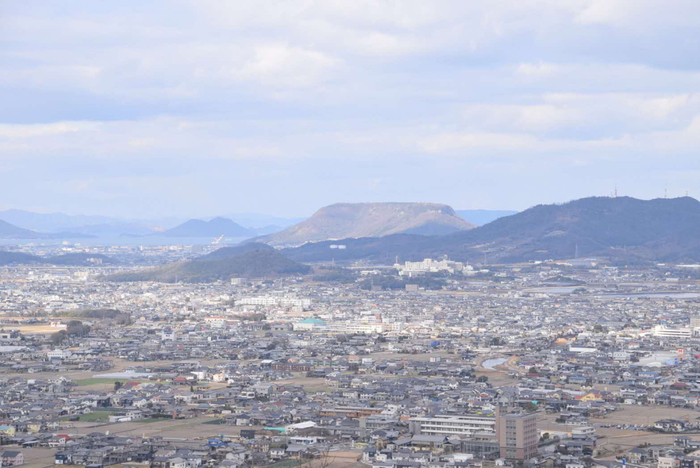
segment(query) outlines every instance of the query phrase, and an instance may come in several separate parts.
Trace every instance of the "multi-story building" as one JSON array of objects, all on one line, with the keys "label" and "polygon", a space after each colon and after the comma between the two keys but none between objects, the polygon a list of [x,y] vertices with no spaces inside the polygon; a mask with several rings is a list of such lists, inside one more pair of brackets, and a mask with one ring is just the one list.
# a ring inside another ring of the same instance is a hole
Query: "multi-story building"
[{"label": "multi-story building", "polygon": [[420,417],[409,419],[409,431],[415,435],[456,435],[466,437],[470,437],[478,433],[495,433],[496,421],[494,417],[479,415],[436,415],[432,417]]},{"label": "multi-story building", "polygon": [[394,266],[399,272],[399,276],[407,276],[409,277],[429,273],[434,273],[442,271],[446,271],[451,274],[458,272],[462,272],[465,268],[464,264],[460,262],[456,262],[445,259],[443,260],[433,260],[428,258],[417,262],[405,262],[404,265],[396,264]]},{"label": "multi-story building", "polygon": [[532,413],[503,413],[503,410],[498,409],[496,418],[497,422],[497,437],[500,449],[500,456],[507,459],[526,460],[533,458],[537,455],[538,445],[537,422],[536,414]]},{"label": "multi-story building", "polygon": [[673,338],[690,338],[694,331],[690,328],[668,328],[663,325],[656,325],[653,330],[653,335],[658,337]]}]

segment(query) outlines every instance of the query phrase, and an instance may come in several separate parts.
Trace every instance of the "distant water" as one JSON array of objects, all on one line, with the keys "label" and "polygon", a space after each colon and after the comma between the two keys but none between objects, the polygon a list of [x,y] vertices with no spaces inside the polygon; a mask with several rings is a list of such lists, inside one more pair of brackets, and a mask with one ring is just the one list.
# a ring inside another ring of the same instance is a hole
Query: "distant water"
[{"label": "distant water", "polygon": [[495,370],[495,367],[499,366],[507,361],[507,359],[503,358],[496,358],[492,359],[489,359],[482,362],[482,367],[483,367],[488,370]]},{"label": "distant water", "polygon": [[[16,245],[26,246],[30,245],[43,246],[57,246],[62,245],[64,241],[70,245],[95,246],[126,246],[130,247],[145,246],[193,245],[210,245],[214,240],[213,238],[203,237],[175,237],[153,236],[134,237],[128,236],[105,236],[107,237],[62,239],[0,239],[0,244],[5,246]],[[237,238],[223,238],[218,245],[222,247],[237,244],[247,239],[246,237],[241,237]]]},{"label": "distant water", "polygon": [[689,299],[700,298],[700,293],[686,292],[660,292],[656,293],[642,293],[634,294],[636,293],[622,294],[604,294],[597,296],[603,298],[657,298],[680,299]]},{"label": "distant water", "polygon": [[523,292],[532,293],[557,294],[570,294],[575,290],[583,286],[562,286],[560,287],[547,287],[543,288],[529,289]]},{"label": "distant water", "polygon": [[[596,297],[601,298],[633,298],[652,299],[656,298],[665,299],[691,299],[700,298],[700,293],[690,292],[654,292],[650,293],[638,293],[616,294],[595,294]],[[572,287],[560,287],[542,288],[530,289],[523,291],[529,293],[560,294],[569,294],[579,288],[586,287],[584,286],[574,286]]]}]

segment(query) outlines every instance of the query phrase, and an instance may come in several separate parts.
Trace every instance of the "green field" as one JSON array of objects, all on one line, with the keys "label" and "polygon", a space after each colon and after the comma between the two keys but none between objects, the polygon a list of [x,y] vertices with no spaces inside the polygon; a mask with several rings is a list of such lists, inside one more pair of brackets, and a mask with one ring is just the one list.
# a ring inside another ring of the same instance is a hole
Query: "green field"
[{"label": "green field", "polygon": [[[82,415],[79,416],[79,421],[84,422],[109,422],[109,415],[113,413],[113,411],[105,411],[99,410],[101,411],[95,411],[91,413]],[[64,420],[68,420],[71,416],[62,418]]]}]

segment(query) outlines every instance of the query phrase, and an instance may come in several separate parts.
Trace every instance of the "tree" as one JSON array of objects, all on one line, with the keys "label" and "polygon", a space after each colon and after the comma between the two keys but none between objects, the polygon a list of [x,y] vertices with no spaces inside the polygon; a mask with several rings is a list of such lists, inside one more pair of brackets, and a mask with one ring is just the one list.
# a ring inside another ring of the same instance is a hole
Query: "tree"
[{"label": "tree", "polygon": [[318,463],[317,463],[315,468],[328,468],[332,464],[335,459],[335,457],[330,456],[330,445],[326,445],[324,449],[321,450]]},{"label": "tree", "polygon": [[65,340],[67,336],[67,332],[64,330],[60,330],[60,331],[51,335],[51,342],[54,346],[59,345]]},{"label": "tree", "polygon": [[123,383],[119,381],[115,381],[114,384],[114,392],[117,392],[123,385]]},{"label": "tree", "polygon": [[538,407],[535,403],[531,402],[527,402],[524,406],[524,409],[529,412],[536,412],[538,408]]}]

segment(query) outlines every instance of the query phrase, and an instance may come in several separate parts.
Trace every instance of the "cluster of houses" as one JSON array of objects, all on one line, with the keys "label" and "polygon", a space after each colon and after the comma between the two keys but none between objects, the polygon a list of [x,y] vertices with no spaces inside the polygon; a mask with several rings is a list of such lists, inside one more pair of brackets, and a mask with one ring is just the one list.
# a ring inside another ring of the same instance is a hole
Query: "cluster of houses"
[{"label": "cluster of houses", "polygon": [[[671,267],[627,269],[598,264],[569,265],[550,263],[470,269],[470,275],[444,273],[444,291],[361,289],[355,281],[311,281],[301,278],[197,284],[111,283],[94,278],[101,268],[65,269],[18,267],[0,271],[0,395],[0,443],[4,444],[3,465],[20,465],[30,450],[52,449],[55,464],[95,466],[130,465],[174,467],[270,465],[285,460],[330,464],[338,459],[380,468],[512,466],[526,464],[566,468],[614,467],[619,455],[626,464],[664,468],[694,468],[700,399],[699,287],[693,281],[680,281]],[[611,430],[677,437],[667,445],[629,447],[615,452],[602,443]],[[628,408],[678,411],[632,424],[619,417]],[[144,431],[179,424],[197,428],[181,440]]]}]

